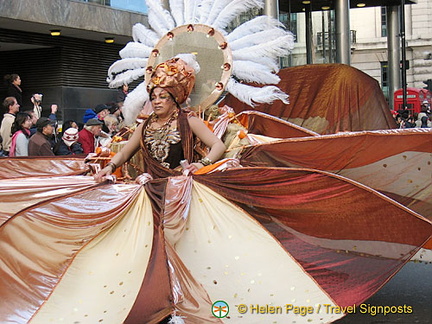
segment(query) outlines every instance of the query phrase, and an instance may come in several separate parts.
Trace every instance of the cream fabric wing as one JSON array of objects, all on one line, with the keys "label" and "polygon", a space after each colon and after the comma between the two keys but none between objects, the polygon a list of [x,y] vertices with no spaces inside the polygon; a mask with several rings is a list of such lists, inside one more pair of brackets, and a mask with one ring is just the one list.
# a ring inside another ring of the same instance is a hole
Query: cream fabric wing
[{"label": "cream fabric wing", "polygon": [[107,230],[101,233],[80,251],[47,301],[29,323],[35,324],[60,323],[108,323],[117,324],[123,322],[131,309],[142,283],[150,256],[153,238],[153,219],[150,202],[144,189],[139,195],[116,224]]},{"label": "cream fabric wing", "polygon": [[[195,278],[203,285],[213,302],[220,300],[227,302],[230,307],[230,323],[296,323],[325,322],[333,321],[344,315],[325,312],[324,305],[337,306],[314,281],[263,227],[242,210],[200,183],[194,182],[190,212],[186,229],[182,237],[176,244],[176,250]],[[257,307],[280,307],[281,314],[257,314]],[[309,307],[313,314],[300,315],[291,310],[287,313],[286,307]],[[246,304],[247,311],[243,314],[238,311]]]}]

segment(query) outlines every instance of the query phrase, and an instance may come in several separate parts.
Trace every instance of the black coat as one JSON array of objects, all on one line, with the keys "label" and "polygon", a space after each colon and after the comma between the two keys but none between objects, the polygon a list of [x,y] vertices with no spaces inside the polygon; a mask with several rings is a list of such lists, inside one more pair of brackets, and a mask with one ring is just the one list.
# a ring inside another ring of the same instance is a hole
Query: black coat
[{"label": "black coat", "polygon": [[22,91],[12,84],[10,84],[8,88],[7,95],[9,97],[15,97],[17,101],[17,102],[20,106],[20,107],[21,112],[23,108],[21,107],[23,106],[22,99]]},{"label": "black coat", "polygon": [[62,139],[60,139],[58,143],[55,144],[54,151],[55,155],[70,155],[83,154],[83,150],[80,143],[77,142],[72,144],[70,147],[66,145]]}]

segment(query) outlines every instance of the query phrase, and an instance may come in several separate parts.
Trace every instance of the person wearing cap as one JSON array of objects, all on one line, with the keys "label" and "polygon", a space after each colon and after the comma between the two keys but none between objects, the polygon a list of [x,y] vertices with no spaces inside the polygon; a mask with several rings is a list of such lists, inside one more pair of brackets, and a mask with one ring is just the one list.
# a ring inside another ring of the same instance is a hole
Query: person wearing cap
[{"label": "person wearing cap", "polygon": [[87,123],[88,120],[93,119],[97,119],[101,121],[102,121],[107,114],[109,114],[110,111],[108,106],[104,104],[99,104],[93,109],[87,109],[83,117],[83,122],[86,123]]},{"label": "person wearing cap", "polygon": [[[203,167],[211,164],[219,159],[226,149],[222,141],[208,129],[206,125],[192,112],[183,109],[179,106],[186,102],[195,84],[195,74],[197,69],[189,65],[183,60],[177,57],[161,63],[154,69],[147,88],[153,112],[145,122],[139,125],[128,142],[122,150],[116,154],[108,165],[95,175],[95,180],[102,181],[103,177],[109,175],[134,155],[140,148],[143,155],[144,161],[143,170],[154,178],[162,178],[182,174],[184,170],[192,173]],[[209,149],[208,154],[198,161],[194,160],[194,139],[196,135]]]},{"label": "person wearing cap", "polygon": [[84,154],[94,153],[97,143],[97,137],[101,135],[103,122],[102,122],[95,118],[88,120],[84,126],[84,128],[78,133],[79,137],[77,142],[81,144]]},{"label": "person wearing cap", "polygon": [[[429,110],[429,102],[426,100],[424,100],[421,105],[420,113],[417,115],[416,126],[417,128],[424,128],[424,121],[423,117],[426,117],[426,121],[428,119],[430,111]],[[423,118],[423,123],[422,121]],[[423,124],[423,127],[422,126]]]},{"label": "person wearing cap", "polygon": [[78,139],[79,137],[77,128],[70,127],[64,131],[62,137],[54,147],[54,151],[55,155],[73,155],[82,154],[84,153],[80,143],[78,143]]},{"label": "person wearing cap", "polygon": [[29,150],[28,152],[29,156],[54,156],[54,153],[52,149],[51,140],[53,136],[55,128],[55,122],[45,117],[41,117],[36,124],[36,128],[37,130],[35,134],[30,138],[29,143]]}]

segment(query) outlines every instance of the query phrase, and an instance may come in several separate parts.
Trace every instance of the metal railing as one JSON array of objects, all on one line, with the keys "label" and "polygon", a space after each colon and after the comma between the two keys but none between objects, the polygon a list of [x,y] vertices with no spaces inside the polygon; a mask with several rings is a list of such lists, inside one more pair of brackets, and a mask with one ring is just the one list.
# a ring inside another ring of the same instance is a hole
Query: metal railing
[{"label": "metal railing", "polygon": [[[327,50],[328,46],[329,40],[329,33],[327,32],[317,32],[316,37],[316,45],[321,49],[324,43]],[[356,44],[357,40],[356,37],[356,30],[350,30],[350,39],[351,45],[354,44]],[[333,49],[335,46],[335,38],[336,40],[334,33],[331,34],[332,44]]]}]

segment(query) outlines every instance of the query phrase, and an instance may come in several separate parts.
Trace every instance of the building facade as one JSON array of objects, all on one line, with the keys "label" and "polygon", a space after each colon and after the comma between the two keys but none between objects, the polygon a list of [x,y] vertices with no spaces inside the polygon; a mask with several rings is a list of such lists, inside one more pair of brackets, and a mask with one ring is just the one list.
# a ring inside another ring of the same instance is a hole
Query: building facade
[{"label": "building facade", "polygon": [[[350,9],[351,60],[351,65],[375,78],[381,86],[385,95],[389,97],[388,80],[388,70],[387,7],[368,7],[366,8]],[[424,81],[432,78],[432,0],[419,0],[416,4],[405,5],[405,12],[406,58],[408,68],[406,72],[406,83],[408,87],[421,88],[425,87]],[[334,11],[329,11],[312,12],[313,63],[331,63],[335,61]],[[292,66],[306,64],[306,28],[305,13],[297,13],[287,17],[281,16],[286,21],[292,20],[286,24],[296,31],[297,45],[289,62]]]},{"label": "building facade", "polygon": [[[24,110],[31,107],[30,97],[34,93],[43,93],[43,106],[48,106],[52,103],[57,103],[60,108],[59,115],[60,120],[74,119],[81,123],[84,111],[101,103],[107,103],[116,99],[116,89],[109,89],[106,80],[108,68],[115,61],[119,59],[119,52],[131,38],[131,27],[138,22],[147,24],[147,16],[143,13],[115,8],[104,0],[92,1],[54,0],[0,0],[0,76],[13,73],[19,74],[22,80]],[[7,87],[1,86],[0,91],[1,98],[5,97]],[[60,36],[50,36],[53,30],[60,32]],[[115,43],[106,43],[106,39],[113,39]]]}]

